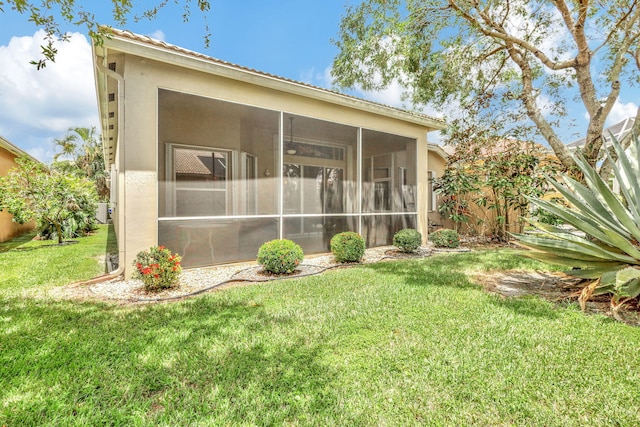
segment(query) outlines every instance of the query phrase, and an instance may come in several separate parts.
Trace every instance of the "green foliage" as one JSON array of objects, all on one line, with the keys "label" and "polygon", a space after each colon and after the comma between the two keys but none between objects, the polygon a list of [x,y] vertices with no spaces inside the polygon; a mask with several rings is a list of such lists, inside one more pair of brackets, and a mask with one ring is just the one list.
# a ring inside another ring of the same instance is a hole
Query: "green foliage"
[{"label": "green foliage", "polygon": [[[75,0],[32,1],[28,0],[8,0],[0,2],[0,13],[5,13],[4,4],[12,10],[28,17],[31,22],[46,32],[45,40],[46,44],[41,46],[41,59],[30,61],[39,70],[45,67],[50,62],[54,62],[58,52],[56,46],[56,42],[65,42],[69,40],[68,25],[80,26],[84,27],[84,32],[94,39],[97,44],[102,44],[104,37],[109,37],[111,27],[103,26],[93,13],[79,2]],[[131,14],[134,3],[130,0],[112,0],[112,19],[119,27],[125,27],[131,18]],[[142,19],[153,20],[163,8],[167,6],[168,1],[155,1],[144,5],[147,9],[133,17],[134,21],[138,21]],[[210,0],[197,0],[196,4],[205,21],[205,32],[203,36],[205,47],[209,47],[211,35],[205,16],[210,9]],[[182,6],[182,20],[185,22],[189,20],[193,7],[191,0],[186,0]]]},{"label": "green foliage", "polygon": [[436,247],[441,248],[457,248],[460,244],[460,237],[457,231],[449,229],[441,229],[435,231],[429,235],[429,239]]},{"label": "green foliage", "polygon": [[[54,156],[54,163],[52,167],[59,170],[64,173],[70,173],[81,177],[85,177],[94,182],[98,196],[101,201],[108,201],[110,193],[108,182],[108,174],[105,170],[105,166],[102,145],[99,141],[99,136],[97,136],[95,127],[90,128],[71,128],[64,137],[54,140],[54,142],[61,151]],[[68,160],[59,160],[64,157]]]},{"label": "green foliage", "polygon": [[[351,6],[341,21],[337,46],[339,51],[332,68],[336,84],[346,88],[360,87],[366,90],[380,90],[395,84],[405,88],[405,97],[416,105],[435,105],[446,118],[466,115],[471,110],[481,112],[475,123],[490,122],[501,130],[499,135],[527,139],[526,134],[544,137],[566,169],[572,166],[569,151],[558,136],[567,121],[559,120],[570,112],[576,116],[586,112],[591,118],[585,149],[589,163],[595,164],[601,146],[604,124],[618,95],[637,85],[640,63],[637,59],[638,35],[636,29],[640,23],[639,3],[626,0],[613,0],[605,2],[552,2],[537,0],[504,3],[499,1],[425,0],[364,0]],[[582,99],[582,112],[567,100]],[[592,71],[597,60],[599,73]]]},{"label": "green foliage", "polygon": [[331,251],[337,261],[342,263],[347,262],[359,262],[363,257],[365,250],[365,242],[362,236],[355,232],[347,231],[334,235],[330,243]]},{"label": "green foliage", "polygon": [[180,274],[182,270],[180,264],[181,258],[178,254],[174,254],[167,248],[163,246],[154,246],[148,250],[138,253],[133,264],[135,268],[132,277],[142,280],[147,290],[152,291],[174,287],[178,285]]},{"label": "green foliage", "polygon": [[436,180],[434,187],[438,193],[442,195],[442,203],[439,208],[441,214],[455,222],[456,231],[460,231],[460,224],[465,223],[472,232],[474,225],[482,224],[491,235],[501,241],[508,240],[509,232],[520,231],[523,223],[522,218],[529,213],[529,202],[526,196],[541,196],[546,190],[545,174],[554,174],[559,167],[555,158],[546,154],[541,146],[523,141],[488,138],[482,138],[472,141],[460,141],[456,147],[456,152],[449,159],[448,165],[442,177]]},{"label": "green foliage", "polygon": [[456,229],[459,229],[460,224],[469,222],[471,218],[471,212],[469,208],[469,201],[467,196],[478,193],[480,189],[480,185],[479,176],[473,172],[469,167],[471,165],[461,162],[457,162],[452,158],[448,163],[443,176],[434,180],[433,187],[436,193],[441,195],[441,201],[438,209],[440,214],[454,222]]},{"label": "green foliage", "polygon": [[640,201],[640,142],[636,136],[632,139],[630,148],[626,151],[612,135],[612,145],[619,161],[615,163],[609,151],[605,160],[612,163],[612,170],[621,187],[621,194],[615,194],[583,156],[578,153],[574,160],[583,176],[584,184],[567,175],[562,176],[562,183],[550,178],[549,182],[564,198],[571,205],[539,199],[530,200],[541,208],[554,215],[584,234],[584,237],[568,230],[538,222],[530,221],[541,232],[534,235],[517,235],[520,245],[531,250],[527,254],[534,258],[571,267],[567,274],[595,280],[584,289],[581,298],[582,304],[593,295],[612,293],[611,303],[614,314],[626,302],[640,295]]},{"label": "green foliage", "polygon": [[[544,209],[540,208],[536,208],[533,213],[533,217],[539,222],[544,224],[555,225],[559,225],[563,223],[561,218],[554,214]],[[557,204],[564,204],[561,198],[551,198],[552,201]]]},{"label": "green foliage", "polygon": [[[96,229],[98,225],[96,218],[97,206],[94,193],[90,191],[85,192],[78,192],[75,197],[75,202],[79,208],[70,211],[69,214],[62,223],[61,234],[64,239],[83,237]],[[53,224],[47,221],[38,223],[38,237],[43,239],[54,240],[58,240],[57,229]]]},{"label": "green foliage", "polygon": [[420,246],[422,242],[422,237],[421,233],[414,229],[402,229],[395,234],[393,238],[393,245],[397,247],[401,252],[411,253],[416,251]]},{"label": "green foliage", "polygon": [[10,170],[7,176],[0,178],[0,210],[5,210],[14,216],[14,221],[22,223],[34,220],[38,223],[39,229],[45,232],[49,238],[54,237],[61,243],[65,237],[75,237],[95,228],[95,215],[97,208],[97,197],[93,183],[86,179],[62,173],[27,158],[16,158],[18,167]]},{"label": "green foliage", "polygon": [[293,273],[298,266],[304,260],[304,254],[302,249],[299,245],[292,241],[287,239],[275,239],[261,245],[258,252],[257,261],[262,266],[265,271],[275,274],[288,274]]}]

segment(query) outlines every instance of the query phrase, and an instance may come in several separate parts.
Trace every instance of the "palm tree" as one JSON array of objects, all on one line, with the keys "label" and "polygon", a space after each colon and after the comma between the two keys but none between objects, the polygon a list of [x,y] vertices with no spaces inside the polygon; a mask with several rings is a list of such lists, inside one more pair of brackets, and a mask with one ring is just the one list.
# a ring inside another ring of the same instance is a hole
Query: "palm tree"
[{"label": "palm tree", "polygon": [[[80,175],[91,179],[95,184],[100,200],[106,201],[109,197],[108,174],[105,170],[105,167],[102,146],[96,133],[96,128],[77,127],[75,128],[70,128],[65,136],[54,140],[55,145],[60,148],[60,152],[54,155],[54,159],[59,169],[69,169],[68,165]],[[60,161],[60,157],[71,158],[65,161]]]}]

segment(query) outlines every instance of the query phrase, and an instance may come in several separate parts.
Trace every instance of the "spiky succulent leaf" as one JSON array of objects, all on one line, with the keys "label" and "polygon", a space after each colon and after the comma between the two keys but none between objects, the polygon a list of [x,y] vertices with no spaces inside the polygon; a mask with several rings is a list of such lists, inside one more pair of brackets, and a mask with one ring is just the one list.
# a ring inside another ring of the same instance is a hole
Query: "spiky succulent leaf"
[{"label": "spiky succulent leaf", "polygon": [[[562,177],[562,183],[548,176],[549,183],[563,196],[571,207],[540,199],[528,199],[541,208],[553,214],[585,235],[581,236],[561,228],[530,221],[539,230],[537,234],[515,235],[519,245],[529,249],[528,256],[540,260],[574,268],[565,273],[581,278],[596,279],[582,291],[581,304],[591,296],[612,293],[612,304],[620,302],[622,298],[634,298],[640,296],[640,185],[640,142],[635,135],[632,140],[630,155],[612,135],[612,145],[619,159],[612,167],[615,177],[621,185],[621,195],[615,194],[607,183],[581,155],[575,155],[574,159],[584,178],[584,184],[566,176]],[[611,155],[607,152],[607,160],[612,161]]]},{"label": "spiky succulent leaf", "polygon": [[617,232],[621,234],[627,234],[627,236],[633,236],[636,240],[640,240],[640,229],[634,221],[633,216],[623,204],[618,196],[614,194],[607,184],[593,168],[588,168],[588,165],[581,155],[578,158],[583,165],[585,179],[589,187],[602,203],[601,206],[605,209],[612,221],[608,221],[610,225],[613,221]]},{"label": "spiky succulent leaf", "polygon": [[621,296],[634,298],[640,294],[640,270],[632,267],[628,267],[617,272],[616,276],[615,287],[616,293]]},{"label": "spiky succulent leaf", "polygon": [[[640,183],[637,178],[637,173],[640,169],[640,139],[636,136],[632,137],[629,149],[626,152],[621,145],[613,135],[611,135],[613,143],[612,144],[618,158],[617,167],[611,168],[621,185],[621,190],[630,208],[634,210],[634,217],[639,225],[640,223]],[[612,161],[610,154],[607,152],[608,161]]]},{"label": "spiky succulent leaf", "polygon": [[519,244],[537,250],[548,251],[555,252],[555,256],[568,256],[572,258],[599,261],[612,261],[630,264],[640,263],[640,261],[632,257],[613,250],[608,250],[597,244],[586,239],[575,236],[565,234],[561,236],[546,237],[530,235],[514,234],[519,240]]},{"label": "spiky succulent leaf", "polygon": [[[583,268],[568,270],[564,271],[565,274],[579,278],[586,279],[596,279],[601,278],[603,274],[612,272],[614,274],[617,270],[625,268],[626,264],[619,264],[617,265],[611,264],[604,267],[591,266],[587,266]],[[539,258],[533,257],[537,260]]]}]

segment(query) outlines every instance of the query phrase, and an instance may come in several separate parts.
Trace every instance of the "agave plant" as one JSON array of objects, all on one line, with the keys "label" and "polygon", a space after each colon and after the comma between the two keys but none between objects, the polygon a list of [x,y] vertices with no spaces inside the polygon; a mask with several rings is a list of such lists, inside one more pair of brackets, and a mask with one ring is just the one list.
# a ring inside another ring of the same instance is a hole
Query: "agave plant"
[{"label": "agave plant", "polygon": [[580,302],[583,309],[587,300],[593,295],[612,294],[611,305],[613,315],[620,320],[618,311],[622,305],[640,295],[640,168],[640,141],[636,135],[632,139],[627,153],[617,139],[612,136],[612,145],[619,159],[615,164],[607,151],[607,158],[613,165],[612,170],[621,188],[621,194],[614,193],[608,184],[579,153],[573,157],[584,177],[584,184],[566,175],[562,177],[562,184],[549,176],[549,183],[563,196],[570,206],[534,198],[529,199],[532,203],[562,219],[564,223],[573,226],[576,230],[569,230],[546,224],[530,221],[539,231],[535,234],[517,234],[518,245],[530,249],[526,254],[535,259],[571,267],[566,273],[573,276],[592,280],[580,294]]}]

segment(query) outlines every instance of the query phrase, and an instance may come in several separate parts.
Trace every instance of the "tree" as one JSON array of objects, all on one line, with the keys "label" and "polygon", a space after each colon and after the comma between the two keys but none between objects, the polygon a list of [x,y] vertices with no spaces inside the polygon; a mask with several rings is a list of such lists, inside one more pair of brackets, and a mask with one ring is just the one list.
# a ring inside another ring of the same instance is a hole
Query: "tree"
[{"label": "tree", "polygon": [[[98,140],[95,127],[89,128],[70,128],[65,136],[54,140],[55,145],[61,150],[54,157],[54,162],[53,167],[79,176],[83,176],[94,182],[98,196],[101,201],[105,201],[109,199],[108,175],[105,170],[105,166],[102,145]],[[66,157],[71,159],[66,161],[60,161],[60,157]]]},{"label": "tree", "polygon": [[[583,154],[590,165],[597,164],[603,143],[604,124],[622,89],[640,84],[640,2],[636,0],[405,0],[366,0],[362,4],[350,8],[341,23],[340,38],[336,43],[340,50],[334,62],[333,72],[338,85],[345,87],[361,86],[364,90],[379,90],[398,80],[407,88],[406,97],[416,104],[434,103],[445,111],[454,102],[474,112],[484,111],[482,119],[492,118],[508,123],[522,123],[527,117],[567,170],[576,166],[558,133],[559,127],[566,126],[569,107],[574,115],[579,114],[572,102],[580,103],[589,120]],[[640,111],[636,111],[635,132],[640,131]],[[506,130],[513,132],[514,126],[505,126]]]},{"label": "tree", "polygon": [[[32,62],[39,69],[45,67],[48,61],[54,62],[57,53],[56,42],[67,41],[70,36],[61,28],[64,23],[85,27],[91,37],[99,43],[109,35],[109,27],[101,26],[96,17],[90,10],[92,3],[87,8],[75,0],[43,0],[39,1],[19,0],[0,0],[0,12],[4,13],[7,6],[17,13],[28,16],[29,20],[46,31],[45,45],[41,46],[42,57],[38,60]],[[111,0],[113,20],[120,26],[125,26],[130,18],[135,5],[143,3],[132,0]],[[184,0],[182,17],[184,22],[189,20],[194,3],[203,16],[205,23],[205,32],[204,38],[205,46],[209,45],[210,35],[208,26],[206,22],[206,14],[210,9],[210,1],[204,0]],[[168,4],[168,0],[157,0],[153,2],[145,2],[144,11],[138,15],[134,15],[133,19],[137,21],[143,19],[152,20]]]},{"label": "tree", "polygon": [[520,141],[503,139],[489,143],[483,142],[473,145],[459,145],[449,160],[445,174],[435,182],[436,191],[444,196],[440,211],[455,223],[458,230],[460,223],[468,224],[470,229],[477,225],[483,225],[493,237],[501,241],[509,241],[509,232],[521,232],[524,218],[529,215],[529,197],[540,196],[545,193],[547,187],[545,177],[549,175],[554,176],[558,168],[557,160],[539,145]]},{"label": "tree", "polygon": [[36,220],[39,230],[51,228],[55,231],[49,235],[57,238],[58,243],[62,243],[64,237],[75,237],[91,228],[94,221],[97,208],[97,198],[93,183],[85,178],[80,178],[51,169],[28,158],[16,158],[17,168],[12,169],[5,177],[0,178],[0,210],[5,210],[13,215],[13,220],[20,223]]}]

